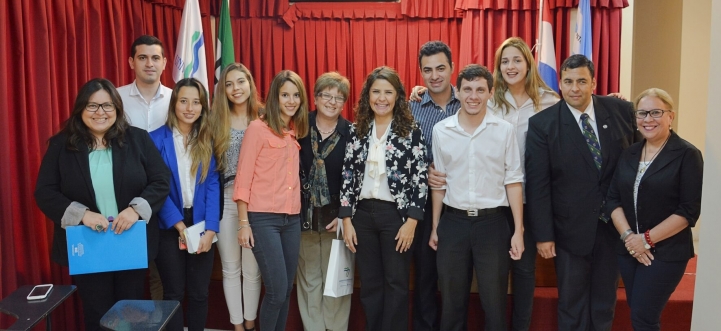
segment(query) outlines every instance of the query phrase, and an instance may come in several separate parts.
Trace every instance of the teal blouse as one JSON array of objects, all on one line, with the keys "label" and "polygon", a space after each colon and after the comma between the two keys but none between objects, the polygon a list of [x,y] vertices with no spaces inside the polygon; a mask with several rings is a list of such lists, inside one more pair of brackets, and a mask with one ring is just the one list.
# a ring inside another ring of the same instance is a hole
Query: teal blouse
[{"label": "teal blouse", "polygon": [[119,213],[115,196],[113,176],[112,151],[110,147],[100,150],[94,150],[89,153],[89,161],[91,178],[96,199],[96,203],[99,210],[102,215],[107,218],[111,216],[115,218]]}]

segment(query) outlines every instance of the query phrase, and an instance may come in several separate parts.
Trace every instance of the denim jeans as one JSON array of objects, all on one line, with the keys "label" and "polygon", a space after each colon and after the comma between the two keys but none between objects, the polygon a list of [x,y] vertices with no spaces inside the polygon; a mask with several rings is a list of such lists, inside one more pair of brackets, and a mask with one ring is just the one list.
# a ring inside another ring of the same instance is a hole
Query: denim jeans
[{"label": "denim jeans", "polygon": [[265,288],[265,295],[262,300],[259,319],[260,327],[267,331],[281,331],[285,329],[293,283],[298,263],[300,240],[300,218],[298,214],[292,215],[275,213],[249,212],[248,215],[252,230],[254,241],[253,252],[259,267]]}]

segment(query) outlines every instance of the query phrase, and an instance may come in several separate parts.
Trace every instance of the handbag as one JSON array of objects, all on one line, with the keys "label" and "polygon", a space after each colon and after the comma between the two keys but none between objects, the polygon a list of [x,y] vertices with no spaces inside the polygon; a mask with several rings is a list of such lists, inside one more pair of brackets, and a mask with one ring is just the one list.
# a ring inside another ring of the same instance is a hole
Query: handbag
[{"label": "handbag", "polygon": [[352,294],[354,282],[354,255],[346,245],[343,240],[337,239],[342,231],[342,221],[338,226],[337,235],[336,239],[333,239],[329,259],[324,291],[323,295],[336,298]]},{"label": "handbag", "polygon": [[305,173],[301,163],[300,168],[300,182],[301,186],[300,190],[301,194],[301,208],[300,217],[301,231],[306,231],[311,229],[312,216],[313,210],[311,203],[310,182]]}]

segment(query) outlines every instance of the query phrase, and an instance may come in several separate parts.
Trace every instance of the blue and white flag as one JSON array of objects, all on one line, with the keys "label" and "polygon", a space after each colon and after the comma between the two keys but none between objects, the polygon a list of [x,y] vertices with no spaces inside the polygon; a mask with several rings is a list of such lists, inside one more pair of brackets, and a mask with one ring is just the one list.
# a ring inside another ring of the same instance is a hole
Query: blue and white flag
[{"label": "blue and white flag", "polygon": [[203,84],[208,92],[208,79],[205,50],[204,38],[199,7],[198,0],[186,0],[185,6],[182,15],[175,57],[173,63],[173,78],[175,83],[184,78],[195,78]]},{"label": "blue and white flag", "polygon": [[541,15],[537,48],[538,69],[541,77],[546,84],[552,89],[557,92],[559,92],[557,71],[556,64],[555,48],[553,36],[553,29],[550,20],[550,10],[544,0],[540,0],[540,15]]},{"label": "blue and white flag", "polygon": [[575,30],[574,39],[573,37],[571,50],[572,54],[581,54],[585,56],[590,60],[593,61],[592,56],[592,41],[590,0],[580,0],[577,12]]}]

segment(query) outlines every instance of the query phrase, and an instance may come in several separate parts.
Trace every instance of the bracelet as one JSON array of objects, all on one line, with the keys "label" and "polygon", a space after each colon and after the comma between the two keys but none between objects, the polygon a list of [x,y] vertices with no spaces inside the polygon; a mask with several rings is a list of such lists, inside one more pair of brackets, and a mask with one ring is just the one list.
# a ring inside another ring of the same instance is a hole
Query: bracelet
[{"label": "bracelet", "polygon": [[246,219],[241,219],[243,220],[239,220],[239,222],[244,222],[248,223],[250,222]]},{"label": "bracelet", "polygon": [[655,243],[651,241],[650,236],[650,229],[648,229],[644,234],[644,238],[646,242],[647,243],[653,248],[655,248]]},{"label": "bracelet", "polygon": [[242,225],[238,227],[237,231],[239,231],[244,228],[250,228],[250,224],[246,225]]},{"label": "bracelet", "polygon": [[622,234],[621,234],[620,238],[622,242],[625,242],[625,240],[629,235],[634,233],[632,229],[628,229]]}]

